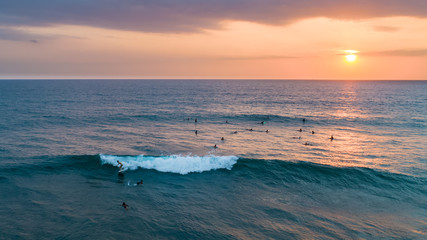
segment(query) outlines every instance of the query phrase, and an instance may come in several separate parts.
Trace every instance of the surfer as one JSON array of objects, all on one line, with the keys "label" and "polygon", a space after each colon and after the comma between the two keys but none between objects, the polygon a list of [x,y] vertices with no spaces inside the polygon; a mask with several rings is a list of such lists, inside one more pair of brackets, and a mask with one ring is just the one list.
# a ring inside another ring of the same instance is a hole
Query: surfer
[{"label": "surfer", "polygon": [[197,129],[196,131],[195,129],[195,135],[199,134],[198,133]]},{"label": "surfer", "polygon": [[196,119],[198,118],[195,118],[195,122],[196,124],[198,120]]},{"label": "surfer", "polygon": [[223,136],[221,139],[221,141],[224,141],[225,140]]},{"label": "surfer", "polygon": [[121,172],[123,167],[123,165],[118,159],[117,161],[119,168],[119,172]]},{"label": "surfer", "polygon": [[302,132],[302,129],[300,127],[299,132]]},{"label": "surfer", "polygon": [[128,209],[129,205],[127,205],[124,201],[122,204],[123,208]]},{"label": "surfer", "polygon": [[309,142],[305,142],[304,145],[306,145],[306,146],[311,144],[307,143]]},{"label": "surfer", "polygon": [[233,134],[237,134],[239,132],[235,131],[234,130]]},{"label": "surfer", "polygon": [[216,144],[215,144],[213,148],[216,148],[214,149],[218,148]]},{"label": "surfer", "polygon": [[315,134],[314,130],[313,132],[312,130],[312,134]]},{"label": "surfer", "polygon": [[266,133],[269,133],[269,130],[267,128]]},{"label": "surfer", "polygon": [[139,181],[141,182],[137,182],[137,185],[142,185],[143,184],[143,180]]},{"label": "surfer", "polygon": [[249,131],[253,131],[252,127],[251,129],[246,129]]},{"label": "surfer", "polygon": [[264,121],[263,121],[258,124],[264,125]]},{"label": "surfer", "polygon": [[229,123],[227,119],[226,121],[224,122],[228,124]]},{"label": "surfer", "polygon": [[304,118],[303,117],[302,122],[305,123],[306,119]]},{"label": "surfer", "polygon": [[331,137],[329,138],[332,142],[334,139],[333,135],[332,134]]}]

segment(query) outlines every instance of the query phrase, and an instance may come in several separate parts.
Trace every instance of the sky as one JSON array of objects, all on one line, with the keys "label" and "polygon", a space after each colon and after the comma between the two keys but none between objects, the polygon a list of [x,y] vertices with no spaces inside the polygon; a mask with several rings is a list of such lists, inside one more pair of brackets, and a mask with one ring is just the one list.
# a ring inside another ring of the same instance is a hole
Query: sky
[{"label": "sky", "polygon": [[54,0],[1,0],[0,5],[0,79],[55,78],[72,79],[76,78],[177,79],[321,79],[344,80],[350,79],[371,80],[427,80],[427,0],[421,0],[245,0]]}]

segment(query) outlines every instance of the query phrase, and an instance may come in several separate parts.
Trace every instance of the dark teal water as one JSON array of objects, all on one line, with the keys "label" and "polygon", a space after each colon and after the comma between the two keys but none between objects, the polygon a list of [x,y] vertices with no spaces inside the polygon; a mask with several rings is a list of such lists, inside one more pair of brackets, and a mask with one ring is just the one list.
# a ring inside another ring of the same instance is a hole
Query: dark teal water
[{"label": "dark teal water", "polygon": [[[427,232],[427,81],[396,81],[225,81],[167,80],[137,81],[121,80],[35,81],[0,81],[0,239],[283,239],[426,239]],[[117,159],[124,163],[124,176],[118,176]],[[130,209],[124,209],[121,202],[126,202]],[[135,186],[143,178],[144,185]]]}]

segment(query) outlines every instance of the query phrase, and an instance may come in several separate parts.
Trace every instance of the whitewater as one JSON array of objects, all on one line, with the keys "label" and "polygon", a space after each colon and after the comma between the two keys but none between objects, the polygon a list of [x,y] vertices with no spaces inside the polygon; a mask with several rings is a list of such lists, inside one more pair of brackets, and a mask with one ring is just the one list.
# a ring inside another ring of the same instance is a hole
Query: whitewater
[{"label": "whitewater", "polygon": [[179,155],[165,156],[157,156],[159,157],[141,155],[135,156],[117,156],[100,154],[100,158],[103,164],[109,164],[117,167],[117,161],[120,161],[123,165],[123,170],[136,170],[137,168],[152,169],[162,172],[167,172],[183,174],[187,174],[193,172],[201,172],[219,169],[224,169],[231,170],[232,166],[237,162],[238,157],[234,156],[216,156],[212,155],[202,156],[190,156],[192,155],[184,156]]}]

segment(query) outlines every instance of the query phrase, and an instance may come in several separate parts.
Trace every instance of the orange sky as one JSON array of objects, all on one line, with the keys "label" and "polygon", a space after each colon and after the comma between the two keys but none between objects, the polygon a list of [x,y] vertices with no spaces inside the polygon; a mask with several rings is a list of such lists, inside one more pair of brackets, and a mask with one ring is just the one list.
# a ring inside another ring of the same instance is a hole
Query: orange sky
[{"label": "orange sky", "polygon": [[[237,20],[225,20],[215,27],[186,32],[149,32],[137,30],[126,30],[70,24],[56,24],[36,26],[0,26],[0,78],[210,78],[241,79],[328,79],[395,80],[427,80],[427,19],[415,17],[380,17],[352,20],[321,17],[299,19],[291,23],[271,24]],[[31,37],[26,40],[1,37],[1,29]],[[357,61],[347,63],[344,50],[357,50]]]}]

